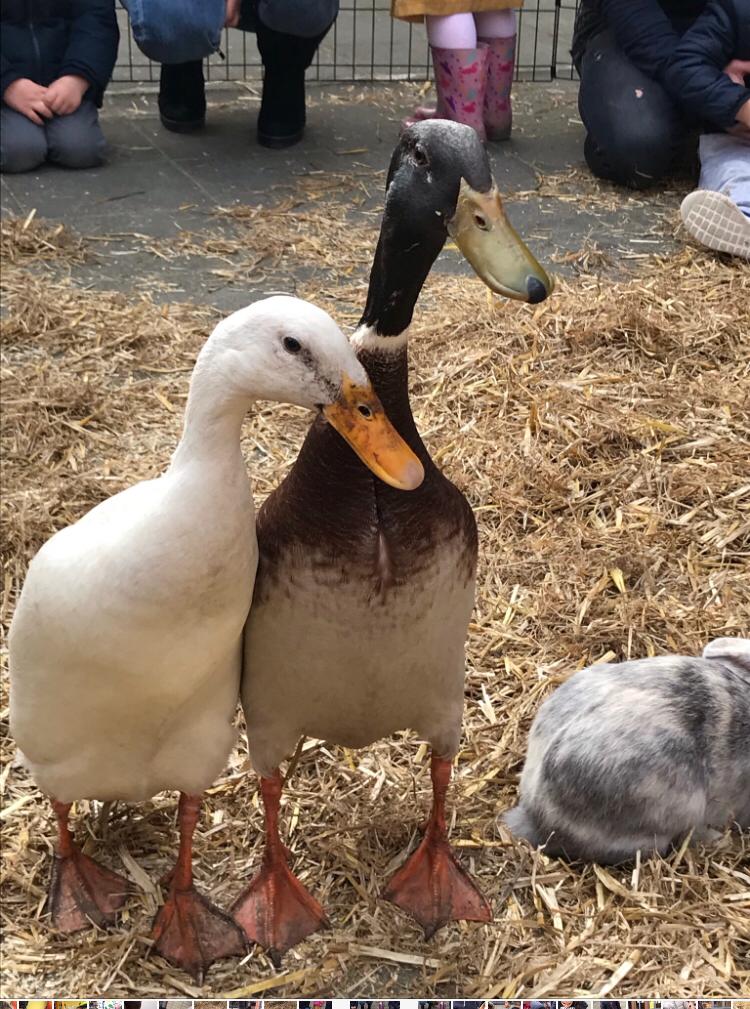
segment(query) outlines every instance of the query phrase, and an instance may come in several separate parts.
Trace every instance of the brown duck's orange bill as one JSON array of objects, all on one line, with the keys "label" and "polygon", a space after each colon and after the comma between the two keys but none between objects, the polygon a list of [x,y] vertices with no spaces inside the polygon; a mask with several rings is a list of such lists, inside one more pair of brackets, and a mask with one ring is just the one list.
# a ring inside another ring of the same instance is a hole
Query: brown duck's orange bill
[{"label": "brown duck's orange bill", "polygon": [[327,420],[352,448],[367,467],[382,480],[393,487],[404,490],[413,490],[420,486],[424,478],[424,471],[421,462],[388,420],[383,407],[370,385],[357,385],[345,376],[341,394],[337,400],[323,409],[323,414]]},{"label": "brown duck's orange bill", "polygon": [[507,218],[498,191],[494,187],[487,193],[477,192],[462,179],[455,215],[448,225],[448,231],[458,247],[477,274],[491,290],[508,298],[536,303],[548,297],[553,288],[553,281],[530,252]]}]

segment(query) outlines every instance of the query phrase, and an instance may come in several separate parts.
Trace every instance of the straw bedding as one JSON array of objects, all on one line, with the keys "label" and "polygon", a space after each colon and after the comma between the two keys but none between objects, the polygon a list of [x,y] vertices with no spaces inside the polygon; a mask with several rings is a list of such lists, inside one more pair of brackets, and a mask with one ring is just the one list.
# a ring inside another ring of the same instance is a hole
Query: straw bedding
[{"label": "straw bedding", "polygon": [[[717,844],[617,869],[565,865],[514,841],[497,823],[498,813],[513,804],[529,723],[545,695],[574,670],[594,660],[698,650],[713,635],[745,633],[750,625],[750,269],[688,248],[672,258],[648,260],[634,276],[604,280],[589,269],[538,307],[495,302],[474,279],[435,274],[426,285],[413,328],[413,398],[418,424],[437,461],[468,496],[479,518],[481,551],[476,608],[469,635],[465,735],[451,796],[453,842],[495,907],[494,925],[452,924],[426,944],[414,923],[377,895],[416,838],[419,813],[429,802],[428,753],[408,734],[355,753],[307,740],[286,792],[283,821],[297,873],[326,907],[335,926],[288,953],[278,974],[261,951],[214,966],[203,989],[149,952],[148,928],[160,898],[159,881],[176,853],[175,795],[163,795],[137,808],[78,803],[74,825],[88,852],[132,877],[138,889],[117,929],[64,938],[52,935],[42,913],[53,833],[50,811],[4,743],[3,995],[324,995],[517,996],[534,995],[737,995],[750,986],[750,837],[726,834]],[[81,289],[72,267],[92,250],[76,236],[38,222],[3,221],[5,305],[3,370],[4,558],[1,616],[6,629],[29,559],[47,537],[105,497],[164,468],[178,436],[190,367],[217,313],[205,306],[154,303],[150,297]],[[278,291],[300,266],[297,294],[313,298],[346,325],[355,323],[375,238],[373,226],[352,228],[327,195],[308,191],[282,209],[235,211],[218,232],[153,249],[155,255],[212,254],[239,283],[262,270]],[[196,882],[226,907],[260,864],[261,821],[255,780],[240,749],[208,797],[196,839]],[[310,419],[296,408],[262,405],[245,427],[244,448],[259,501],[284,477]]]}]

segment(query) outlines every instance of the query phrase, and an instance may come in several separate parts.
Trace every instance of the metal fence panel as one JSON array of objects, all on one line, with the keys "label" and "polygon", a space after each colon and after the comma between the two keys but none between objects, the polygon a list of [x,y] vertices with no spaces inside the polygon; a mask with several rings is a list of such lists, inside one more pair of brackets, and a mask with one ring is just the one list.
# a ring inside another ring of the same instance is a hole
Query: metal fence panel
[{"label": "metal fence panel", "polygon": [[[390,0],[343,0],[338,20],[321,45],[309,75],[311,79],[322,81],[423,81],[433,75],[424,27],[390,18]],[[518,46],[515,79],[546,81],[557,77],[572,78],[573,74],[569,51],[575,13],[579,0],[527,0],[518,17]],[[225,31],[221,46],[224,59],[217,55],[208,59],[206,72],[208,81],[261,80],[262,66],[253,34],[230,29]],[[118,8],[122,37],[119,56],[113,77],[114,83],[157,82],[160,70],[139,51],[130,31],[126,12]]]}]

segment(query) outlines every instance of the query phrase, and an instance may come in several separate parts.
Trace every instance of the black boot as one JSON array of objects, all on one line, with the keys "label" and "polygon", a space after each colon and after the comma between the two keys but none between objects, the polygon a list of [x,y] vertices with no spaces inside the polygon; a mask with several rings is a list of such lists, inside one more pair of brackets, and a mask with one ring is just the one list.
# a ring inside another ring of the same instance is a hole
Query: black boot
[{"label": "black boot", "polygon": [[265,26],[258,20],[256,34],[258,47],[264,66],[264,76],[261,107],[257,125],[257,139],[261,145],[272,148],[284,148],[299,142],[304,135],[305,121],[305,71],[310,66],[319,45],[327,31],[312,38],[305,38],[275,31]]},{"label": "black boot", "polygon": [[183,133],[192,132],[202,128],[205,124],[206,102],[202,59],[178,64],[162,64],[158,102],[161,121],[164,127],[172,132]]}]

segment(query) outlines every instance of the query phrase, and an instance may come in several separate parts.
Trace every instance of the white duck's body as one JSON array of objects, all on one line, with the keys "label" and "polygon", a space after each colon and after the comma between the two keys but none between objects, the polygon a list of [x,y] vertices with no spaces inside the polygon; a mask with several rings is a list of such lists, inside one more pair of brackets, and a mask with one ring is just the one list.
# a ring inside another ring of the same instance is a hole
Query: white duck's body
[{"label": "white duck's body", "polygon": [[170,893],[153,926],[154,950],[201,978],[213,960],[245,952],[246,939],[232,920],[193,889],[192,838],[199,816],[201,793],[222,771],[235,739],[233,724],[239,689],[242,632],[251,603],[258,556],[252,495],[240,448],[241,422],[254,399],[272,399],[319,409],[374,470],[401,487],[418,486],[423,468],[388,422],[363,369],[342,333],[326,313],[295,298],[275,297],[241,310],[219,324],[201,352],[191,381],[183,436],[166,474],[117,494],[53,537],[32,561],[10,633],[11,730],[38,785],[50,796],[58,822],[58,840],[48,901],[54,925],[65,932],[112,923],[127,897],[128,880],[95,862],[75,845],[68,822],[73,799],[143,800],[162,790],[179,790],[180,852],[170,879]]},{"label": "white duck's body", "polygon": [[187,460],[179,455],[163,477],[136,485],[99,505],[72,526],[59,532],[41,549],[31,565],[13,623],[11,642],[12,666],[11,729],[39,788],[63,803],[82,798],[140,801],[168,788],[195,794],[210,786],[225,765],[236,736],[233,724],[239,685],[242,627],[251,603],[257,560],[253,500],[237,438],[216,438],[215,451]]}]

